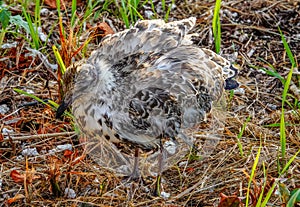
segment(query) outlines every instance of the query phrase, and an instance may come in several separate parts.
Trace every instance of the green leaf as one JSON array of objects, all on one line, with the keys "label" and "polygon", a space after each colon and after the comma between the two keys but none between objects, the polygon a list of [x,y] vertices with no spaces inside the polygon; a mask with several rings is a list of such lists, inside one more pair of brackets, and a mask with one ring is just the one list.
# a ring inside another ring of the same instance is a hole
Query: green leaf
[{"label": "green leaf", "polygon": [[24,29],[25,29],[27,34],[30,34],[30,30],[27,22],[23,20],[23,18],[19,15],[15,15],[17,16],[11,16],[10,21],[9,19],[10,23],[23,28]]},{"label": "green leaf", "polygon": [[300,188],[296,189],[291,192],[291,194],[290,198],[286,206],[288,207],[292,207],[297,206],[294,204],[300,203]]},{"label": "green leaf", "polygon": [[11,15],[10,11],[9,11],[5,8],[4,8],[0,10],[0,21],[2,25],[2,29],[6,29],[6,28],[8,25]]}]

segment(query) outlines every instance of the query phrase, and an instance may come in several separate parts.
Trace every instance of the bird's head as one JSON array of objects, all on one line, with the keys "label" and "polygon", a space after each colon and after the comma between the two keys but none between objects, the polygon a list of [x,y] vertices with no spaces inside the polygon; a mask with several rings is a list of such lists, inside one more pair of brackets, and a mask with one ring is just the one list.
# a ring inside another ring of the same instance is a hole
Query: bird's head
[{"label": "bird's head", "polygon": [[66,109],[73,103],[73,101],[85,95],[92,88],[93,84],[97,78],[97,74],[95,74],[95,70],[93,70],[93,65],[89,64],[86,63],[86,60],[82,60],[72,64],[66,71],[62,78],[63,82],[63,91],[64,95],[61,103],[57,110],[56,114],[56,118],[60,118],[63,114]]}]

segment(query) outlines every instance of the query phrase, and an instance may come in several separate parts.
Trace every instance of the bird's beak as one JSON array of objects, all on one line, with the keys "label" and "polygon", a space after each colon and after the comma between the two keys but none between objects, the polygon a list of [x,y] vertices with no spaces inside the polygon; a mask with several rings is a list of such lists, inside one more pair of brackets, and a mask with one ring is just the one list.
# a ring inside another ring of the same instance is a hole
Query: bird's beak
[{"label": "bird's beak", "polygon": [[234,75],[230,77],[225,80],[225,84],[224,89],[226,90],[230,90],[235,89],[239,87],[239,83],[234,79],[238,74],[238,70],[239,66],[237,65],[231,65],[230,68],[233,72],[234,70]]},{"label": "bird's beak", "polygon": [[70,104],[64,100],[62,100],[62,102],[58,108],[57,107],[56,115],[56,119],[62,118],[61,117],[65,111],[69,106]]},{"label": "bird's beak", "polygon": [[226,90],[230,90],[235,89],[239,87],[239,83],[235,80],[233,78],[229,78],[225,80],[225,85],[224,89]]}]

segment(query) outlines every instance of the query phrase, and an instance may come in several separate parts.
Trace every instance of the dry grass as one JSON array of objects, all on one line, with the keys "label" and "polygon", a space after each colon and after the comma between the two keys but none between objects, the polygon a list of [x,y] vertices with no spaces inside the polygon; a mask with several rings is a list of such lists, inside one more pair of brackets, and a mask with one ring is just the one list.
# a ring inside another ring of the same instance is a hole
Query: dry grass
[{"label": "dry grass", "polygon": [[[28,43],[20,41],[16,49],[7,50],[1,49],[0,105],[5,104],[9,107],[9,111],[0,115],[1,130],[13,130],[9,135],[2,133],[0,147],[1,162],[0,175],[0,206],[19,206],[217,206],[220,202],[220,192],[229,196],[245,198],[252,167],[260,145],[262,145],[260,158],[250,190],[252,197],[252,204],[258,199],[262,184],[266,183],[267,190],[278,177],[290,191],[300,186],[300,160],[298,155],[285,174],[279,177],[279,168],[299,150],[300,142],[300,110],[293,104],[295,100],[291,95],[288,99],[291,105],[285,105],[285,113],[287,140],[286,159],[280,159],[280,144],[279,127],[268,125],[280,122],[282,90],[283,86],[279,79],[253,67],[262,67],[270,69],[268,62],[285,78],[291,66],[284,49],[277,29],[279,25],[286,37],[296,60],[300,60],[300,9],[300,1],[224,1],[221,8],[222,38],[221,50],[223,55],[239,64],[241,68],[238,79],[244,92],[226,97],[228,103],[225,126],[222,137],[209,156],[182,166],[173,165],[163,173],[163,191],[170,193],[170,197],[166,199],[151,196],[149,189],[153,188],[155,178],[147,176],[143,185],[135,184],[124,184],[121,178],[97,165],[84,151],[80,137],[76,136],[68,119],[62,121],[56,120],[54,110],[47,106],[35,103],[31,98],[16,93],[13,89],[17,88],[27,91],[32,91],[35,96],[44,99],[59,100],[56,74],[39,59],[26,57]],[[194,30],[201,35],[197,42],[200,46],[213,49],[211,25],[213,10],[213,3],[191,0],[186,3],[177,3],[176,9],[171,12],[170,18],[184,18],[190,16],[197,16],[197,26]],[[299,72],[295,71],[292,81],[295,87],[288,92],[299,99]],[[236,137],[250,115],[250,120],[246,125],[240,140],[244,155],[241,157]],[[72,144],[72,151],[65,150],[50,155],[49,151],[63,144]],[[36,148],[39,155],[27,157],[21,155],[23,148]],[[268,205],[281,206],[283,201],[274,192]],[[66,188],[72,189],[77,193],[75,198],[68,198],[63,194]],[[12,36],[8,36],[7,41],[15,41]],[[177,163],[184,163],[185,158]]]}]

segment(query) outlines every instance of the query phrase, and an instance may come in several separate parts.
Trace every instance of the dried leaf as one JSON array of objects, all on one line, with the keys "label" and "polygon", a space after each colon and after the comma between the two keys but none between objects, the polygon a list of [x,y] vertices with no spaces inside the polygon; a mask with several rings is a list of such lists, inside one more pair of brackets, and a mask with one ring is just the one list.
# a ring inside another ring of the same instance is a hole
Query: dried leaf
[{"label": "dried leaf", "polygon": [[[44,4],[48,5],[51,9],[56,9],[57,8],[56,1],[57,0],[44,0]],[[65,6],[62,0],[60,0],[61,9],[62,11],[65,10]]]},{"label": "dried leaf", "polygon": [[221,193],[220,194],[220,198],[221,196],[220,202],[218,206],[219,207],[237,207],[242,206],[242,204],[240,200],[236,195],[232,196],[226,196],[225,194]]},{"label": "dried leaf", "polygon": [[64,151],[64,156],[68,158],[70,158],[70,157],[73,153],[73,151],[67,149],[67,150]]},{"label": "dried leaf", "polygon": [[103,32],[103,36],[105,36],[109,34],[114,34],[114,33],[112,29],[107,23],[103,22],[100,23],[96,26]]},{"label": "dried leaf", "polygon": [[91,34],[92,37],[90,38],[97,37],[102,37],[100,38],[104,37],[109,34],[114,34],[113,30],[112,29],[107,23],[103,22],[99,23],[98,22],[97,26],[93,28],[94,32],[92,33]]},{"label": "dried leaf", "polygon": [[17,201],[18,200],[25,198],[26,197],[22,194],[16,194],[14,197],[7,200],[6,203],[9,205]]},{"label": "dried leaf", "polygon": [[41,176],[36,176],[34,175],[35,171],[34,168],[29,171],[26,171],[26,174],[21,174],[16,170],[12,170],[10,174],[10,177],[15,181],[13,182],[19,183],[23,183],[25,178],[26,178],[26,183],[28,184],[33,182],[33,180],[41,178],[39,177]]},{"label": "dried leaf", "polygon": [[12,172],[11,170],[10,177],[15,181],[13,182],[19,183],[23,183],[24,181],[25,176],[20,174],[18,171],[14,170]]}]

